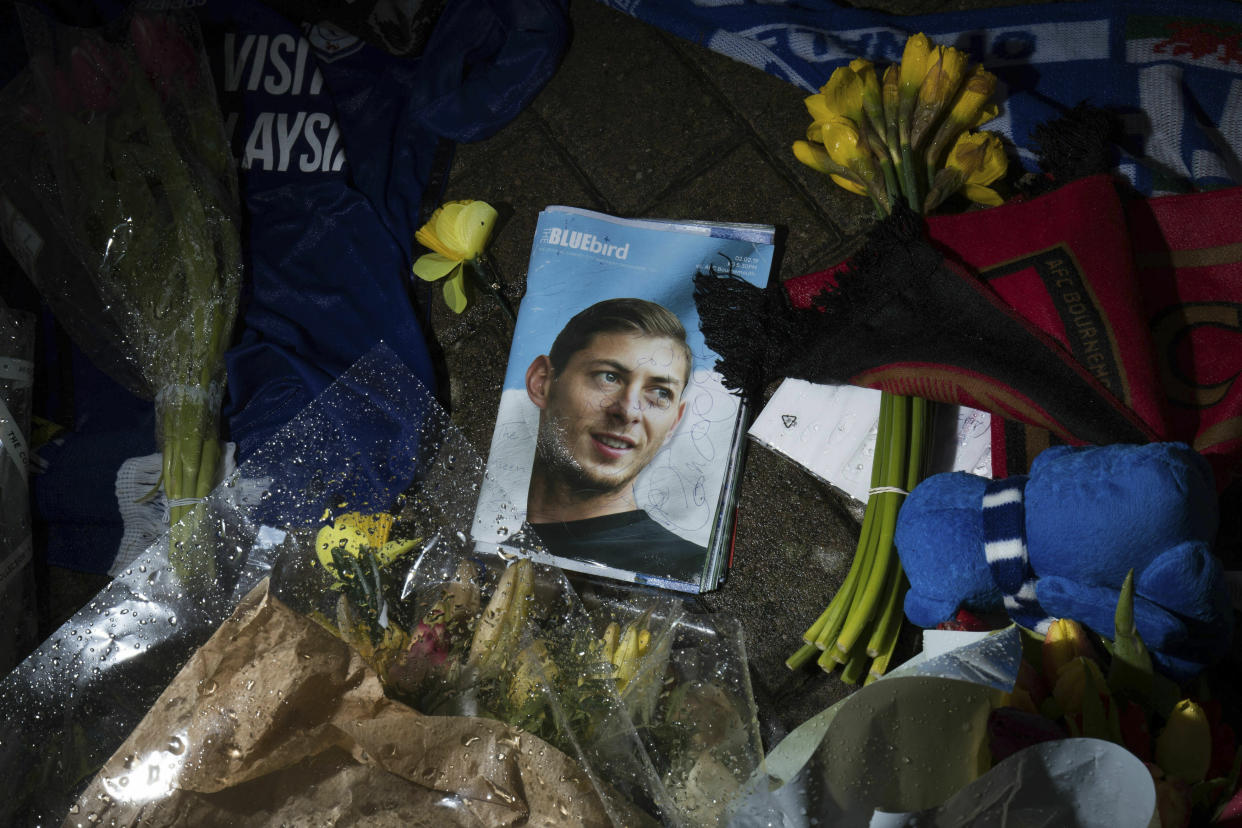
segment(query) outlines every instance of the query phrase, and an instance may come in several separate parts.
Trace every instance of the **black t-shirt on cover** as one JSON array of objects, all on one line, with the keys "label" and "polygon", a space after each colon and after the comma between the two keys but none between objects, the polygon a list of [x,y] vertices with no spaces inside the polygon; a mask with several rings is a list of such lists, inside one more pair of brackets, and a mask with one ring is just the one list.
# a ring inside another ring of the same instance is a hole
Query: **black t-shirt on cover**
[{"label": "black t-shirt on cover", "polygon": [[706,549],[675,534],[654,520],[643,509],[567,522],[530,524],[552,555],[598,563],[618,569],[694,582],[699,580],[705,563]]}]

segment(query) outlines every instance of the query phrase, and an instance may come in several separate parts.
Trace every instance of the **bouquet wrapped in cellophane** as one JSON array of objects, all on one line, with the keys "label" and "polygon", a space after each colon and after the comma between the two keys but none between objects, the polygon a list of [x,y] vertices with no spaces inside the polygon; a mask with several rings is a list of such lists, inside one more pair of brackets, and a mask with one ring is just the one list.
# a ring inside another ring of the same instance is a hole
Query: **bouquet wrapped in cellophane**
[{"label": "bouquet wrapped in cellophane", "polygon": [[237,316],[242,268],[236,174],[194,17],[137,12],[103,31],[62,26],[29,9],[21,16],[31,61],[29,72],[6,91],[5,193],[36,241],[18,257],[54,312],[90,357],[135,393],[155,401],[162,470],[160,478],[169,513],[173,565],[204,582],[212,575],[189,551],[194,519],[183,521],[218,482],[222,454],[218,419],[224,379],[223,357]]},{"label": "bouquet wrapped in cellophane", "polygon": [[[0,804],[0,823],[35,824],[321,824],[330,809],[338,824],[365,816],[374,825],[721,825],[762,762],[757,722],[739,627],[727,618],[697,614],[665,594],[613,585],[571,584],[560,570],[532,562],[519,547],[511,559],[476,554],[469,536],[485,466],[407,367],[382,344],[357,363],[205,500],[203,522],[214,530],[192,535],[193,554],[210,560],[214,576],[206,592],[187,591],[157,543],[0,683],[0,712],[14,727],[0,746],[0,773],[12,781],[12,795]],[[251,484],[264,488],[258,501],[238,494]],[[502,506],[496,520],[514,519]]]}]

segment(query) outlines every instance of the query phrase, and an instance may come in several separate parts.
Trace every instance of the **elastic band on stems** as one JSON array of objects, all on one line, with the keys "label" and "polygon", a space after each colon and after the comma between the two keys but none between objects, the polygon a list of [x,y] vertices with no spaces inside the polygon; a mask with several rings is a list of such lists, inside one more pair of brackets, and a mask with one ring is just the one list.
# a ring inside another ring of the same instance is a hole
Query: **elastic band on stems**
[{"label": "elastic band on stems", "polygon": [[903,488],[891,486],[881,486],[869,489],[869,495],[889,493],[899,494],[905,496],[909,494],[909,492]]}]

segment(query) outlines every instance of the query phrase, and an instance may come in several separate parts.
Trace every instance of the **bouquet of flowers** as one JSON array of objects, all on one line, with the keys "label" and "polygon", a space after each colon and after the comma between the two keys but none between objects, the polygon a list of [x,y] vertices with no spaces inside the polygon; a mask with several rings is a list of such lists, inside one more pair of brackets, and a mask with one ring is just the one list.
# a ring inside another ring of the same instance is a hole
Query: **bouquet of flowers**
[{"label": "bouquet of flowers", "polygon": [[[81,327],[100,325],[118,341],[108,343],[127,365],[120,378],[156,403],[158,438],[163,454],[162,483],[172,528],[170,560],[186,580],[210,581],[210,560],[193,552],[191,511],[218,482],[222,450],[217,429],[223,391],[223,359],[236,319],[242,269],[236,173],[193,17],[138,13],[129,18],[124,32],[102,32],[55,25],[33,10],[22,13],[36,95],[22,107],[29,170],[9,174],[37,193],[44,245],[70,250],[80,266],[68,273],[27,266],[30,274],[58,316]],[[89,354],[94,331],[76,331]]]},{"label": "bouquet of flowers", "polygon": [[[833,184],[870,199],[880,217],[905,207],[919,214],[929,213],[959,194],[977,204],[996,205],[1004,200],[993,185],[1006,174],[1007,160],[999,136],[977,128],[997,116],[997,106],[990,101],[997,79],[955,47],[935,45],[922,33],[908,39],[900,61],[881,70],[863,58],[837,69],[821,90],[804,102],[812,119],[806,139],[794,142],[793,153],[803,163],[825,174]],[[855,559],[840,590],[804,635],[805,644],[786,661],[795,670],[813,658],[828,672],[841,665],[845,682],[872,681],[886,671],[900,633],[903,574],[892,543],[897,512],[904,497],[923,476],[929,418],[928,403],[922,398],[883,393],[870,490]]]},{"label": "bouquet of flowers", "polygon": [[1072,618],[1055,619],[1042,640],[1032,641],[1020,663],[1014,688],[1005,694],[988,719],[989,747],[996,763],[1033,744],[1076,736],[1106,740],[1124,747],[1145,764],[1152,777],[1162,827],[1179,828],[1215,821],[1237,793],[1242,760],[1231,725],[1223,721],[1220,701],[1186,694],[1178,685],[1153,670],[1152,660],[1134,624],[1134,573],[1129,573],[1117,605],[1113,640],[1100,638]]},{"label": "bouquet of flowers", "polygon": [[598,777],[617,814],[636,801],[670,824],[721,824],[729,802],[759,765],[759,754],[738,631],[691,619],[675,599],[651,594],[595,594],[585,605],[560,572],[521,556],[510,560],[465,556],[409,513],[329,512],[313,543],[320,573],[328,582],[321,609],[310,613],[326,628],[350,644],[379,675],[388,695],[432,715],[476,715],[505,722],[577,756]]}]

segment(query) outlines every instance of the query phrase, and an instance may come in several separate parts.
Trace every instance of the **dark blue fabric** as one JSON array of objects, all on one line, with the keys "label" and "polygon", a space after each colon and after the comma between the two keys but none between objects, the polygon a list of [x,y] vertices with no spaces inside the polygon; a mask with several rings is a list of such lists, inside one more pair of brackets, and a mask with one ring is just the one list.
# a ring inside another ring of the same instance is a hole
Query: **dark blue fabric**
[{"label": "dark blue fabric", "polygon": [[1209,188],[1242,183],[1242,99],[1235,90],[1242,75],[1242,54],[1237,46],[1242,28],[1242,4],[1225,0],[1086,0],[1069,3],[1040,3],[901,17],[847,6],[834,0],[732,0],[728,2],[688,3],[683,0],[601,0],[612,7],[812,91],[824,84],[834,69],[860,56],[883,64],[899,60],[906,37],[922,31],[938,43],[957,46],[997,75],[1002,117],[987,127],[1011,138],[1027,166],[1033,168],[1031,129],[1081,102],[1118,109],[1124,115],[1128,156],[1118,156],[1118,168],[1142,193],[1164,192],[1191,186]]},{"label": "dark blue fabric", "polygon": [[[40,525],[44,543],[42,550],[49,565],[105,575],[111,565],[124,531],[114,489],[117,471],[126,459],[156,452],[154,414],[150,403],[127,392],[95,367],[75,346],[60,350],[58,342],[45,343],[41,369],[49,373],[49,392],[41,402],[49,413],[62,412],[73,415],[72,427],[34,452],[46,471],[31,473],[31,518]],[[70,388],[64,389],[57,381],[62,370],[71,374]],[[73,396],[63,399],[57,395],[68,390]]]},{"label": "dark blue fabric", "polygon": [[410,290],[413,239],[437,147],[442,140],[473,141],[487,137],[514,117],[554,72],[567,41],[568,25],[564,0],[459,0],[448,5],[421,58],[397,58],[326,27],[309,27],[306,48],[299,28],[260,4],[238,0],[213,0],[206,8],[204,24],[225,116],[239,159],[248,223],[246,239],[249,290],[239,343],[227,355],[229,390],[224,416],[242,461],[377,341],[385,341],[428,387],[434,388],[433,369]]},{"label": "dark blue fabric", "polygon": [[[454,0],[444,12],[420,58],[398,58],[328,27],[296,24],[255,0],[210,0],[197,10],[227,129],[239,161],[246,263],[244,304],[236,346],[227,353],[228,392],[222,416],[227,438],[236,442],[242,462],[381,339],[426,387],[434,390],[434,374],[416,303],[412,300],[410,267],[425,194],[434,201],[441,193],[426,192],[437,156],[447,144],[485,139],[518,114],[553,74],[568,42],[567,0]],[[115,472],[124,458],[153,452],[154,426],[149,404],[137,400],[87,366],[91,377],[75,394],[76,413],[99,427],[66,433],[62,443],[47,449],[50,471],[34,480],[38,516],[48,530],[50,563],[102,573],[112,564],[121,530],[114,494]],[[351,439],[360,446],[386,439],[359,422]],[[96,0],[98,14],[108,19],[123,11],[122,3]],[[144,415],[133,415],[135,401]]]}]

